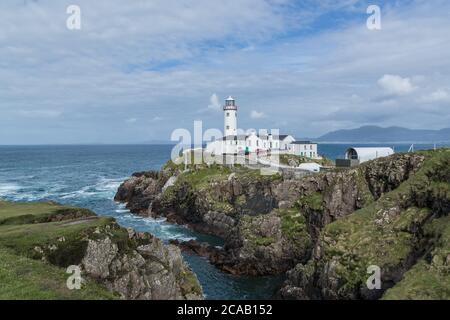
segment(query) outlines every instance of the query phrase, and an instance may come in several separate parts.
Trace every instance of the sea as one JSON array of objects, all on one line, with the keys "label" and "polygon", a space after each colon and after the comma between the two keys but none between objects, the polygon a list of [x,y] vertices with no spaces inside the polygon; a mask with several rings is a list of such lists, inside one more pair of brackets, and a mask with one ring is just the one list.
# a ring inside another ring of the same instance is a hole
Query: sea
[{"label": "sea", "polygon": [[[169,159],[173,145],[48,145],[46,146],[0,146],[0,199],[12,201],[21,201],[30,202],[51,200],[64,204],[69,204],[91,209],[99,215],[114,217],[121,226],[152,233],[166,242],[172,239],[186,241],[192,239],[220,246],[224,243],[221,239],[192,231],[184,226],[171,224],[162,219],[146,218],[133,215],[123,205],[112,200],[120,184],[134,172],[159,169]],[[185,260],[196,274],[203,288],[206,299],[270,299],[281,285],[284,277],[255,277],[230,275],[217,269],[204,258],[191,254],[183,253]],[[319,153],[331,159],[342,158],[349,144],[318,144]],[[411,144],[388,145],[394,147],[396,152],[407,151]],[[416,144],[415,149],[432,149],[434,145]],[[387,146],[372,144],[353,144],[350,146]]]}]

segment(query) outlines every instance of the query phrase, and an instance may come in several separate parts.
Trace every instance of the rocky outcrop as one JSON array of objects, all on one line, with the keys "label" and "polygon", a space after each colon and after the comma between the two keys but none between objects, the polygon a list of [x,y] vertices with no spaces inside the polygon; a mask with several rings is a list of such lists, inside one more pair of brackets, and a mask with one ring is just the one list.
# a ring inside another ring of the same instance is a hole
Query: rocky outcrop
[{"label": "rocky outcrop", "polygon": [[400,154],[385,158],[376,159],[376,161],[367,163],[361,166],[363,174],[371,193],[372,193],[376,200],[383,194],[394,190],[398,187],[418,170],[422,165],[425,159],[425,155],[414,153],[409,153],[405,154]]},{"label": "rocky outcrop", "polygon": [[[417,158],[400,159],[406,166],[390,175],[381,171],[374,173],[371,163],[366,165],[365,171],[373,182],[369,186],[376,200],[347,216],[325,226],[319,235],[310,260],[304,264],[299,264],[288,272],[288,279],[280,291],[280,297],[287,299],[377,299],[382,297],[387,290],[386,298],[406,299],[424,297],[415,291],[423,289],[427,297],[434,296],[435,298],[450,297],[450,289],[448,281],[437,283],[436,279],[443,279],[450,271],[446,258],[449,253],[448,225],[444,225],[440,232],[431,232],[426,229],[435,229],[435,221],[447,223],[450,210],[450,150],[445,149],[432,153],[422,153],[420,170],[410,168],[410,163],[416,163]],[[381,289],[369,289],[366,283],[369,276],[367,267],[376,265],[381,271]],[[386,158],[379,162],[385,170],[389,169]],[[407,179],[402,183],[398,183],[398,177]],[[430,260],[436,263],[426,263]]]},{"label": "rocky outcrop", "polygon": [[[169,221],[186,225],[198,231],[224,237],[225,244],[220,254],[214,249],[207,256],[219,267],[231,273],[258,275],[281,273],[309,260],[324,227],[333,222],[347,216],[377,200],[384,193],[393,190],[417,171],[421,166],[425,157],[420,154],[399,154],[385,159],[380,159],[350,170],[323,173],[298,179],[294,179],[280,175],[264,176],[257,171],[240,167],[230,168],[215,166],[198,166],[186,172],[168,166],[158,173],[141,174],[126,181],[119,189],[116,199],[126,202],[131,211],[142,215],[165,216]],[[171,168],[173,175],[169,177],[167,167]]]},{"label": "rocky outcrop", "polygon": [[[133,179],[121,186],[122,192],[140,197],[140,190],[149,188],[157,193],[147,192],[147,203],[142,207],[130,197],[128,206],[141,214],[166,216],[169,221],[187,225],[199,231],[221,236],[226,242],[222,249],[195,242],[175,243],[181,248],[206,257],[217,266],[230,273],[258,275],[286,273],[287,278],[277,296],[284,299],[361,299],[450,298],[449,268],[450,258],[449,217],[450,207],[450,149],[435,151],[401,154],[375,160],[352,169],[322,173],[297,179],[277,175],[265,176],[241,167],[229,168],[214,166],[201,166],[188,171],[172,170],[174,179],[154,174],[152,180],[141,179],[137,184]],[[381,269],[381,289],[372,290],[366,285],[370,265]]]},{"label": "rocky outcrop", "polygon": [[105,284],[107,288],[114,292],[119,293],[122,298],[127,299],[163,300],[172,299],[202,299],[202,292],[196,277],[184,262],[179,248],[172,245],[165,246],[162,241],[148,234],[135,232],[129,228],[129,242],[139,244],[135,247],[124,251],[119,249],[119,244],[113,242],[109,236],[95,240],[89,239],[85,254],[81,262],[82,267],[86,274],[100,282]]},{"label": "rocky outcrop", "polygon": [[[51,265],[50,269],[63,270],[70,266],[79,266],[84,283],[92,287],[100,287],[99,292],[105,292],[123,299],[203,299],[202,289],[195,275],[183,260],[180,249],[173,245],[165,245],[162,241],[148,233],[143,233],[120,227],[113,218],[95,216],[93,212],[86,209],[59,205],[55,203],[8,203],[0,202],[0,209],[0,248],[4,247],[18,255],[22,255],[46,265]],[[11,234],[6,230],[15,230]],[[37,268],[36,274],[42,269]],[[61,277],[57,271],[56,276]]]},{"label": "rocky outcrop", "polygon": [[161,191],[166,181],[164,175],[159,172],[153,171],[143,172],[134,173],[131,178],[125,181],[120,187],[115,197],[116,201],[126,202],[127,206],[133,213],[146,215],[150,205]]}]

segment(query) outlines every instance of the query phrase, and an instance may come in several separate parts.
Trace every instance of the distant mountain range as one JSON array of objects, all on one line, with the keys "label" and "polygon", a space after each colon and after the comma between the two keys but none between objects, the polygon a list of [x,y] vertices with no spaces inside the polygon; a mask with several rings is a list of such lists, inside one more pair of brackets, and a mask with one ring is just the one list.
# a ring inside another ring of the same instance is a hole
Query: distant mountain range
[{"label": "distant mountain range", "polygon": [[364,126],[354,129],[348,129],[333,131],[323,135],[313,140],[320,142],[357,142],[361,143],[380,142],[397,142],[420,143],[433,143],[450,142],[450,128],[447,128],[439,130],[434,130],[410,129],[399,127],[389,127],[385,128],[377,126]]}]

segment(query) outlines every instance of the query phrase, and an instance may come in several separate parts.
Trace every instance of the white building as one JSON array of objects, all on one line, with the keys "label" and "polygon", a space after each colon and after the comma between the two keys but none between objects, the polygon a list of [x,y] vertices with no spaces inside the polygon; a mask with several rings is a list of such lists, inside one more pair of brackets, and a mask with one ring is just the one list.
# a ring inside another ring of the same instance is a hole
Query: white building
[{"label": "white building", "polygon": [[224,137],[219,140],[213,141],[207,144],[206,151],[215,155],[228,154],[253,153],[277,152],[294,154],[312,158],[317,158],[317,144],[309,142],[301,141],[297,142],[292,135],[274,135],[269,133],[265,134],[258,134],[254,131],[247,134],[237,134],[237,111],[238,107],[235,102],[235,99],[230,96],[226,99],[223,107],[224,115]]},{"label": "white building", "polygon": [[233,99],[230,95],[225,101],[225,105],[223,106],[224,114],[224,136],[236,136],[237,134],[237,106],[235,103],[235,99]]},{"label": "white building", "polygon": [[319,157],[317,151],[317,144],[309,141],[294,141],[290,143],[289,149],[290,153],[295,155],[300,156],[311,158],[317,158]]},{"label": "white building", "polygon": [[364,162],[382,157],[385,157],[394,154],[394,149],[387,147],[358,147],[354,148],[349,148],[346,152],[345,159],[350,160],[359,160],[359,164]]}]

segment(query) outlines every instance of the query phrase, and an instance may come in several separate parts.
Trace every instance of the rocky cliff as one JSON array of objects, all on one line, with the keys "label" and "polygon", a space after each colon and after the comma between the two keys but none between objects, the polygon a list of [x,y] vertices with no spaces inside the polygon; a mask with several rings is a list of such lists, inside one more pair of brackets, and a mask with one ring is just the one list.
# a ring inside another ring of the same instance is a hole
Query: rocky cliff
[{"label": "rocky cliff", "polygon": [[[199,231],[224,237],[225,244],[222,250],[193,242],[181,244],[182,248],[192,250],[207,257],[219,267],[229,272],[256,275],[287,273],[288,278],[278,295],[283,298],[368,298],[380,298],[384,292],[398,283],[407,286],[407,272],[412,272],[418,261],[428,263],[431,252],[440,252],[444,267],[436,269],[447,272],[445,249],[445,230],[438,231],[428,226],[432,221],[447,217],[449,210],[449,167],[450,151],[445,149],[440,151],[399,154],[369,162],[356,168],[316,174],[299,179],[293,179],[279,175],[263,176],[259,172],[238,166],[230,168],[213,165],[198,165],[186,171],[170,162],[160,171],[135,174],[119,188],[116,200],[126,202],[131,211],[142,215],[165,216],[170,221],[185,224]],[[367,263],[378,265],[383,269],[383,288],[375,292],[364,290]]]},{"label": "rocky cliff", "polygon": [[[433,152],[419,153],[413,162],[420,165],[407,165],[408,170],[399,173],[397,165],[389,170],[393,157],[380,160],[365,165],[366,180],[374,197],[373,201],[351,214],[325,226],[318,236],[311,258],[306,264],[299,264],[288,273],[288,279],[280,292],[282,298],[311,299],[376,299],[382,297],[388,299],[422,299],[426,298],[443,299],[450,299],[450,250],[448,217],[450,210],[450,149]],[[369,276],[367,268],[374,265],[381,269],[381,288],[377,290],[369,290],[366,283]],[[385,172],[380,176],[373,169],[381,163]],[[404,159],[404,155],[398,156]]]},{"label": "rocky cliff", "polygon": [[[27,204],[0,202],[0,250],[8,250],[7,254],[35,260],[30,278],[26,285],[33,286],[37,279],[49,274],[42,274],[41,269],[51,270],[57,276],[70,265],[79,266],[84,282],[81,292],[91,285],[97,286],[99,291],[112,293],[111,297],[126,299],[202,299],[202,291],[195,275],[184,262],[179,248],[172,245],[165,245],[158,239],[147,233],[142,233],[120,227],[112,218],[102,218],[85,209],[63,206],[53,203],[31,203]],[[56,288],[50,290],[52,295],[57,294],[54,298],[71,297],[77,290],[72,294],[65,286],[67,281],[63,280],[55,284]],[[80,298],[100,298],[108,294],[83,296]],[[19,265],[13,268],[23,268]],[[14,294],[13,288],[10,294]]]}]

